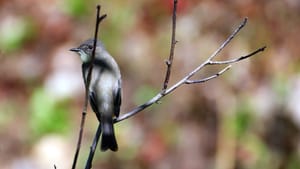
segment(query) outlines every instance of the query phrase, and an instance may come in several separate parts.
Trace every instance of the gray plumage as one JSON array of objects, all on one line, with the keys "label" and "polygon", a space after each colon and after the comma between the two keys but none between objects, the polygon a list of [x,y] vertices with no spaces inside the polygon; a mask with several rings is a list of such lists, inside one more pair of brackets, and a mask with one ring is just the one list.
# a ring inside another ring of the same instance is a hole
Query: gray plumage
[{"label": "gray plumage", "polygon": [[[89,89],[89,93],[90,103],[92,108],[101,124],[102,133],[101,146],[101,150],[104,151],[110,149],[117,152],[118,148],[114,132],[113,119],[114,116],[117,117],[119,116],[121,101],[121,76],[119,68],[116,62],[112,56],[106,51],[102,43],[98,39],[96,47],[95,57],[92,75],[90,84]],[[72,48],[71,51],[77,52],[80,56],[83,63],[82,66],[82,70],[85,86],[86,84],[89,64],[92,58],[92,53],[94,40],[91,39],[86,41],[76,48]]]}]

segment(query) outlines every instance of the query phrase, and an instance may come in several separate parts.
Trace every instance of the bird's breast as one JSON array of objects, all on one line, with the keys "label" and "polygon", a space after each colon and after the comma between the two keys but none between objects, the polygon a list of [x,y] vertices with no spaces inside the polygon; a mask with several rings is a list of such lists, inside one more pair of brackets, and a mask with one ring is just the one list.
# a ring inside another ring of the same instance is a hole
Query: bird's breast
[{"label": "bird's breast", "polygon": [[104,102],[111,102],[109,101],[113,99],[113,92],[118,80],[114,73],[110,71],[104,70],[98,70],[97,67],[94,71],[93,69],[93,73],[90,86],[90,90],[96,93],[97,96],[96,96],[99,101]]}]

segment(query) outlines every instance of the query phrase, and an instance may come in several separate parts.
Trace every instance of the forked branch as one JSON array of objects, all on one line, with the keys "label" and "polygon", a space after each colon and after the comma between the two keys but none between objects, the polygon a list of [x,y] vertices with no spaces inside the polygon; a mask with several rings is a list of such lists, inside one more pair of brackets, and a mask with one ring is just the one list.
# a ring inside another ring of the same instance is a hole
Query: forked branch
[{"label": "forked branch", "polygon": [[[163,88],[162,92],[159,93],[151,99],[145,103],[135,108],[131,111],[120,116],[113,121],[118,122],[119,122],[128,118],[134,115],[148,107],[157,102],[163,97],[168,94],[172,92],[179,87],[185,84],[189,84],[202,83],[213,79],[221,75],[231,68],[230,64],[235,63],[248,58],[260,52],[264,51],[265,47],[260,48],[249,54],[232,59],[223,61],[213,61],[213,60],[231,41],[240,31],[246,24],[248,19],[246,17],[239,26],[233,32],[220,46],[212,55],[208,57],[209,58],[189,73],[176,83],[170,87],[168,88]],[[196,80],[190,80],[191,76],[192,77],[198,72],[206,66],[211,65],[216,65],[214,64],[224,65],[228,65],[228,66],[223,69],[215,74],[211,76],[202,79]],[[176,43],[175,36],[175,32],[174,34],[176,28],[174,25],[172,28],[172,38],[175,41],[171,41]],[[174,49],[176,45],[172,43],[170,56],[173,56]],[[169,79],[170,74],[166,73],[166,79]],[[169,70],[170,72],[171,64],[170,66],[168,65],[167,73]],[[175,0],[174,1],[174,9],[176,9],[176,5]],[[165,81],[166,85],[164,85],[164,87],[168,85],[168,81]],[[175,15],[173,10],[173,19],[174,17],[176,19]],[[175,23],[174,19],[173,20],[173,24]],[[170,58],[173,60],[173,57]]]},{"label": "forked branch", "polygon": [[[260,48],[249,54],[232,59],[228,60],[220,61],[212,61],[230,42],[240,31],[246,24],[248,19],[246,17],[239,26],[233,32],[220,46],[211,56],[209,56],[207,60],[200,64],[200,65],[190,72],[180,80],[170,87],[168,89],[169,80],[171,75],[171,71],[174,55],[175,46],[177,42],[176,39],[176,20],[177,0],[174,0],[173,11],[172,23],[172,27],[171,44],[169,57],[166,62],[167,68],[165,78],[163,84],[162,90],[155,96],[151,99],[145,103],[124,114],[120,115],[119,117],[114,119],[115,123],[122,121],[135,115],[153,104],[158,102],[165,96],[169,94],[179,87],[185,84],[193,84],[202,83],[216,78],[224,73],[231,68],[230,64],[235,63],[248,58],[255,55],[260,52],[264,51],[265,47]],[[217,65],[215,64],[222,65],[226,65],[226,67],[214,74],[210,76],[201,79],[195,80],[190,80],[194,75],[205,67],[211,65]],[[91,168],[94,154],[101,132],[101,128],[98,127],[98,129],[95,135],[93,143],[91,147],[90,152],[85,168],[87,169]],[[101,16],[97,15],[96,27],[96,31],[97,31],[99,23],[106,15]],[[95,38],[96,40],[97,35],[96,33]],[[99,13],[99,8],[97,8],[97,9]]]}]

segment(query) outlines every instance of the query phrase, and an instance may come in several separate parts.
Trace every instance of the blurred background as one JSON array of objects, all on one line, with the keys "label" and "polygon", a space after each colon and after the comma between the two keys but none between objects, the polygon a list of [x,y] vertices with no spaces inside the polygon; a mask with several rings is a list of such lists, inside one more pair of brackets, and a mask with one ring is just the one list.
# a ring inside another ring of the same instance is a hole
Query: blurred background
[{"label": "blurred background", "polygon": [[[156,104],[133,117],[114,125],[120,150],[116,153],[96,151],[93,168],[114,169],[170,169],[174,168],[187,169],[300,169],[300,105],[297,100],[300,96],[300,33],[300,0],[243,0],[179,0],[177,26],[177,43],[170,85],[175,83],[211,55],[240,23],[245,16],[249,18],[248,24],[215,60],[221,60],[238,57],[266,45],[266,51],[236,64],[221,77],[202,84],[183,86],[161,100],[161,104]],[[123,81],[123,93],[122,112],[127,112],[151,98],[160,91],[165,74],[166,67],[164,63],[169,54],[171,27],[172,0],[134,0],[112,1],[56,0],[0,0],[0,164],[3,169],[49,169],[56,165],[58,169],[70,168],[75,150],[84,98],[84,89],[81,77],[81,64],[78,56],[68,50],[94,35],[96,4],[102,4],[102,12],[109,16],[101,24],[99,34],[107,49],[115,58],[120,65]],[[98,123],[93,113],[89,108],[86,123],[84,137],[78,163],[78,168],[83,168]],[[194,79],[202,78],[213,74],[224,67],[212,66],[204,69],[196,75]]]}]

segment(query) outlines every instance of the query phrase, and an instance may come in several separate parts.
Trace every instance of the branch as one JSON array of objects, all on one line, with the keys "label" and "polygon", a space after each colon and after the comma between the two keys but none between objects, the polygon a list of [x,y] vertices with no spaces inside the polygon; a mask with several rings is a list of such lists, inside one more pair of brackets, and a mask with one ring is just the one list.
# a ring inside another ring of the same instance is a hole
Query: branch
[{"label": "branch", "polygon": [[98,35],[98,31],[99,25],[101,22],[106,16],[106,14],[103,15],[99,17],[100,13],[101,6],[99,5],[97,5],[97,12],[96,25],[94,37],[94,42],[93,46],[92,57],[91,61],[89,65],[88,75],[87,76],[87,80],[85,88],[85,100],[83,108],[81,121],[80,126],[79,135],[77,143],[76,151],[74,157],[72,167],[72,169],[75,169],[76,167],[78,156],[80,151],[82,138],[84,127],[87,111],[88,102],[89,92],[89,87],[91,79],[93,67],[93,61],[94,63],[96,44]]},{"label": "branch", "polygon": [[[212,55],[208,57],[209,58],[193,70],[172,86],[168,88],[168,85],[171,73],[171,69],[173,61],[175,46],[177,42],[175,39],[176,27],[176,18],[177,0],[174,0],[172,26],[172,34],[170,52],[169,58],[166,62],[167,66],[167,69],[165,78],[161,92],[145,103],[135,108],[131,111],[124,114],[114,119],[114,123],[120,122],[133,116],[155,103],[157,103],[160,99],[169,94],[179,87],[185,84],[189,84],[202,83],[208,81],[217,77],[221,75],[231,68],[231,65],[229,65],[217,73],[211,76],[198,80],[191,80],[189,79],[206,66],[210,65],[219,64],[228,64],[238,62],[242,60],[246,59],[260,52],[264,51],[265,47],[260,48],[253,52],[249,54],[235,59],[224,61],[212,61],[212,59],[216,57],[230,42],[237,34],[247,23],[247,17],[243,21],[233,32],[220,46]],[[99,124],[96,134],[94,138],[93,145],[91,146],[90,153],[88,160],[86,164],[86,169],[90,169],[96,147],[101,133],[101,128]],[[98,19],[98,14],[97,19],[96,29],[97,31]]]},{"label": "branch", "polygon": [[163,85],[163,87],[161,93],[164,93],[166,90],[168,86],[169,81],[171,73],[171,69],[173,61],[174,52],[176,43],[177,43],[176,38],[175,40],[176,34],[176,20],[177,4],[177,0],[174,0],[173,9],[172,25],[172,29],[171,44],[169,58],[166,62],[167,68],[165,79]]},{"label": "branch", "polygon": [[239,28],[236,28],[233,32],[223,43],[208,59],[209,60],[211,60],[223,50],[230,42],[240,31],[246,24],[248,20],[247,16],[238,27]]},{"label": "branch", "polygon": [[[230,65],[214,75],[206,78],[194,81],[190,80],[189,79],[206,66],[219,63],[220,64],[228,64],[241,61],[242,60],[250,57],[254,55],[263,51],[264,51],[265,47],[260,48],[257,50],[247,55],[239,57],[239,58],[222,62],[224,63],[220,62],[212,61],[212,59],[216,57],[231,41],[240,31],[246,24],[248,19],[244,17],[244,19],[240,25],[233,32],[220,46],[212,55],[208,57],[208,59],[201,64],[176,83],[170,87],[165,89],[163,87],[163,92],[161,92],[145,103],[135,108],[131,111],[124,114],[114,119],[115,124],[116,123],[122,121],[131,117],[148,107],[155,103],[156,103],[163,97],[174,91],[176,89],[184,84],[201,83],[215,78],[227,71],[231,67]],[[174,4],[176,4],[176,0],[174,0]],[[172,46],[174,45],[171,45],[171,52],[172,50]],[[174,10],[173,12],[173,18],[174,16]],[[170,76],[170,74],[167,74],[167,76]],[[168,79],[170,77],[165,77]],[[168,69],[170,69],[169,66]],[[167,83],[168,85],[168,80]]]},{"label": "branch", "polygon": [[238,58],[233,59],[224,61],[210,61],[209,63],[210,65],[214,65],[219,64],[219,65],[222,64],[229,64],[241,61],[242,60],[246,59],[256,54],[265,50],[266,48],[266,46],[265,46],[261,48],[260,48],[249,54],[242,56],[241,56]]},{"label": "branch", "polygon": [[96,133],[95,137],[94,138],[92,146],[90,147],[90,151],[87,162],[86,163],[85,169],[89,169],[92,168],[92,163],[96,148],[99,141],[99,140],[101,133],[101,127],[100,123],[99,123]]},{"label": "branch", "polygon": [[221,75],[225,72],[229,70],[232,66],[233,65],[229,65],[217,73],[213,75],[206,78],[205,78],[198,80],[187,80],[186,79],[185,84],[189,84],[202,83],[213,79]]}]

